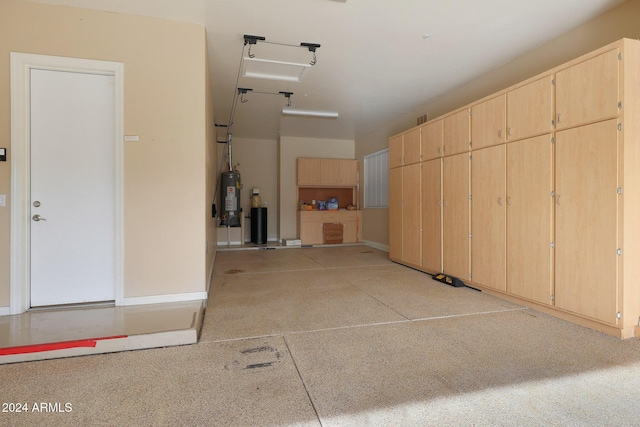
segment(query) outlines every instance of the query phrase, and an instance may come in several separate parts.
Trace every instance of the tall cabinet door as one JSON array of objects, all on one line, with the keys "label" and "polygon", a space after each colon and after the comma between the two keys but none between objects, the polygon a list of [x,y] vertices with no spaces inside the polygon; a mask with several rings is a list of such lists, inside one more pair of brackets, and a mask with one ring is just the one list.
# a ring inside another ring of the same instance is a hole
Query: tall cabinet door
[{"label": "tall cabinet door", "polygon": [[443,158],[443,266],[444,272],[464,280],[468,280],[470,272],[469,214],[469,153],[465,153],[454,156]]},{"label": "tall cabinet door", "polygon": [[507,144],[507,291],[511,294],[549,305],[553,294],[552,281],[552,265],[553,250],[550,245],[553,240],[553,178],[552,158],[553,146],[551,142],[551,134],[540,136]]},{"label": "tall cabinet door", "polygon": [[423,268],[432,272],[442,272],[442,164],[442,160],[438,158],[433,160],[427,161],[422,164],[422,230],[422,244]]},{"label": "tall cabinet door", "polygon": [[617,215],[618,201],[617,184],[618,132],[616,119],[605,121],[556,133],[556,184],[555,301],[557,307],[614,325],[616,324],[618,308],[617,265]]},{"label": "tall cabinet door", "polygon": [[389,170],[389,242],[390,258],[398,261],[402,260],[402,232],[403,228],[402,215],[402,201],[403,191],[402,184],[403,168],[398,167]]},{"label": "tall cabinet door", "polygon": [[407,263],[416,266],[421,266],[422,255],[421,252],[421,201],[420,203],[421,187],[421,164],[419,163],[403,167],[402,185],[403,189],[402,218],[402,260]]},{"label": "tall cabinet door", "polygon": [[506,148],[504,144],[472,152],[471,169],[471,237],[471,270],[473,282],[499,290],[506,290],[506,200],[505,178],[506,170]]}]

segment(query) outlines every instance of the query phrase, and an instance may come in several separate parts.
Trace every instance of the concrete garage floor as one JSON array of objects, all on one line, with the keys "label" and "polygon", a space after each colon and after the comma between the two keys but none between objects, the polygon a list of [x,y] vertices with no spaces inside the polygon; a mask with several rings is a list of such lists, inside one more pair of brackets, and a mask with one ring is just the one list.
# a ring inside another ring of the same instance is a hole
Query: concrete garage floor
[{"label": "concrete garage floor", "polygon": [[640,387],[640,340],[623,341],[466,288],[453,288],[434,281],[428,275],[390,262],[386,253],[364,246],[218,252],[210,295],[199,342],[193,345],[5,365],[0,367],[2,401],[34,402],[51,401],[72,403],[73,411],[65,413],[0,413],[2,425],[201,425],[224,426],[481,426],[488,425],[549,426],[637,425],[640,419],[637,391]]}]

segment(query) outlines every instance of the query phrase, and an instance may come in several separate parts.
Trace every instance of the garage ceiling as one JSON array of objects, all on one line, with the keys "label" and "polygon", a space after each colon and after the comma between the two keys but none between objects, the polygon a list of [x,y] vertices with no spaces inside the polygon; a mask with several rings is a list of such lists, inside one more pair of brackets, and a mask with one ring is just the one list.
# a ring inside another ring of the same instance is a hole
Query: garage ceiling
[{"label": "garage ceiling", "polygon": [[[215,123],[228,124],[234,104],[236,105],[232,130],[234,138],[277,139],[278,135],[338,139],[353,139],[375,129],[379,123],[415,109],[429,100],[473,79],[547,42],[615,6],[624,0],[400,0],[49,0],[32,0],[37,2],[73,6],[198,23],[206,26],[215,110]],[[239,76],[242,58],[250,47],[255,58],[306,64],[312,61],[312,51],[299,46],[303,42],[321,44],[316,50],[317,64],[297,70],[303,76],[299,82]],[[291,107],[298,109],[338,112],[338,119],[285,116],[281,112],[289,99],[278,92],[291,92]],[[244,34],[265,37],[254,45],[244,46]],[[247,102],[240,102],[236,87],[251,88],[243,97]]]}]

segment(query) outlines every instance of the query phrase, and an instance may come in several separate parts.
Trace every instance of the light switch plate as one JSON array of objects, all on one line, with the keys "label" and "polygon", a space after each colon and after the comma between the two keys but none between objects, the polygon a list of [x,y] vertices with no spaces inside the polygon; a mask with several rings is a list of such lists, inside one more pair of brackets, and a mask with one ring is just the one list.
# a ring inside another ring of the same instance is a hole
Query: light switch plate
[{"label": "light switch plate", "polygon": [[6,206],[6,195],[0,195],[0,207],[2,207]]}]

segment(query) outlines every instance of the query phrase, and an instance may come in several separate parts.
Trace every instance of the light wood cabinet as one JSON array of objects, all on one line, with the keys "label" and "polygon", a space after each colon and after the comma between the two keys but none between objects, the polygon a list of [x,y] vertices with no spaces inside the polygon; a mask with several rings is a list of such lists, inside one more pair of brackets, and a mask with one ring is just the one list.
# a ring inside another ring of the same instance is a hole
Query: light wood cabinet
[{"label": "light wood cabinet", "polygon": [[469,190],[469,155],[465,153],[443,158],[443,264],[444,272],[463,280],[470,280],[470,244],[469,240],[470,226],[469,221],[470,217]]},{"label": "light wood cabinet", "polygon": [[320,159],[308,158],[297,158],[297,186],[310,186],[319,185],[319,178],[321,174],[321,166]]},{"label": "light wood cabinet", "polygon": [[473,151],[471,163],[471,274],[473,282],[499,290],[506,290],[506,186],[505,182],[506,168],[506,149],[505,144]]},{"label": "light wood cabinet", "polygon": [[556,185],[555,300],[557,307],[614,325],[617,321],[618,305],[618,284],[616,278],[618,267],[618,197],[617,190],[618,120],[612,120],[562,131],[556,134]]},{"label": "light wood cabinet", "polygon": [[421,128],[416,128],[408,132],[403,135],[403,165],[408,165],[418,163],[421,161]]},{"label": "light wood cabinet", "polygon": [[421,179],[422,183],[421,187],[422,197],[422,265],[425,270],[433,273],[442,272],[442,164],[442,159],[438,158],[422,162]]},{"label": "light wood cabinet", "polygon": [[390,227],[390,255],[392,259],[413,266],[421,266],[422,260],[421,249],[421,204],[420,200],[421,170],[421,163],[390,170],[390,220],[393,224],[402,223],[401,227]]},{"label": "light wood cabinet", "polygon": [[506,115],[506,97],[504,94],[475,105],[471,109],[471,140],[473,149],[479,149],[503,143],[505,141]]},{"label": "light wood cabinet", "polygon": [[553,82],[553,75],[548,75],[544,77],[507,92],[506,96],[507,102],[507,140],[513,141],[554,131],[553,94],[554,89]]},{"label": "light wood cabinet", "polygon": [[529,139],[522,140],[507,144],[507,265],[507,292],[546,305],[551,305],[553,292],[552,264],[553,252],[552,246],[553,238],[553,147],[551,133]]},{"label": "light wood cabinet", "polygon": [[297,158],[297,186],[304,186],[335,187],[356,187],[358,182],[358,161],[351,159],[335,159],[313,158]]},{"label": "light wood cabinet", "polygon": [[402,237],[404,225],[402,215],[403,172],[403,168],[394,168],[389,170],[389,244],[390,258],[395,261],[402,261]]},{"label": "light wood cabinet", "polygon": [[321,244],[325,242],[323,224],[328,223],[339,223],[343,225],[342,243],[355,243],[361,241],[360,218],[360,212],[356,210],[346,210],[349,205],[358,207],[358,184],[359,178],[358,161],[350,159],[304,158],[297,158],[297,190],[298,202],[304,202],[308,203],[314,200],[327,200],[331,197],[337,197],[340,210],[324,211],[298,211],[297,225],[298,235],[303,245]]},{"label": "light wood cabinet", "polygon": [[422,136],[421,143],[422,159],[427,160],[434,159],[442,156],[443,136],[443,120],[437,120],[422,126]]},{"label": "light wood cabinet", "polygon": [[303,245],[324,244],[324,236],[323,225],[329,223],[329,224],[336,223],[342,224],[343,228],[343,243],[354,243],[360,241],[361,235],[359,226],[360,222],[360,211],[298,211],[298,222],[300,229],[299,235]]},{"label": "light wood cabinet", "polygon": [[[479,289],[621,338],[634,337],[640,312],[640,192],[640,40],[623,39],[422,125],[420,189],[410,188],[403,176],[407,167],[392,168],[390,182],[403,190],[392,202],[390,208],[390,246],[393,259],[431,273],[440,271],[459,278]],[[402,217],[402,201],[418,190],[421,195],[421,236],[422,266],[402,261],[402,230],[408,219]],[[442,138],[442,152],[438,154],[439,134]]]},{"label": "light wood cabinet", "polygon": [[464,109],[443,119],[443,155],[447,155],[447,156],[469,151],[470,135],[470,109]]},{"label": "light wood cabinet", "polygon": [[556,113],[557,129],[563,129],[607,118],[617,117],[619,110],[619,81],[621,54],[619,46],[593,57],[583,61],[557,72],[556,77]]},{"label": "light wood cabinet", "polygon": [[394,168],[399,167],[403,165],[403,135],[397,135],[389,140],[389,167]]},{"label": "light wood cabinet", "polygon": [[402,260],[406,263],[413,266],[422,266],[421,240],[421,163],[404,166],[403,171],[402,185],[403,189],[402,204]]},{"label": "light wood cabinet", "polygon": [[356,160],[348,159],[320,159],[320,185],[324,186],[351,187],[355,187],[357,184],[358,164]]}]

